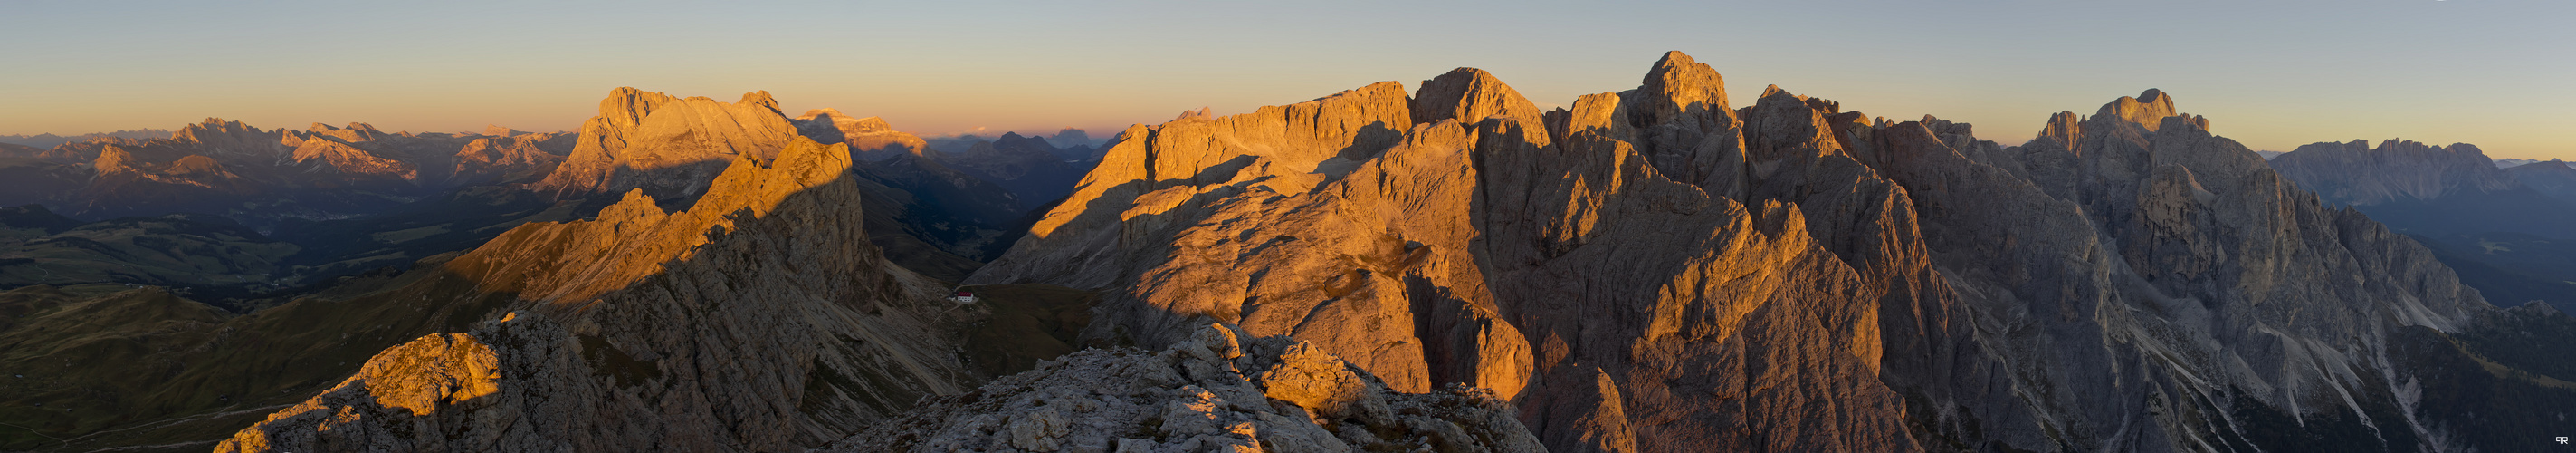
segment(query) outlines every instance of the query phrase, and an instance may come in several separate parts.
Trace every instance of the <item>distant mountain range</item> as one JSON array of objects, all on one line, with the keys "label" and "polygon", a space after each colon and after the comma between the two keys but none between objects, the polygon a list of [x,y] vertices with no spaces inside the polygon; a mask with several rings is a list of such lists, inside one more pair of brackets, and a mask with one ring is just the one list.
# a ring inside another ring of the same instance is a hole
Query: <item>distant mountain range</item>
[{"label": "distant mountain range", "polygon": [[2502,302],[2545,301],[2566,309],[2576,309],[2576,201],[2576,170],[2557,160],[2501,167],[2472,145],[2431,146],[2409,141],[2387,140],[2374,147],[2365,142],[2311,144],[2271,160],[2270,164],[2304,188],[2315,190],[2326,202],[2348,205],[2434,249],[2443,261],[2459,271],[2463,281],[2483,291],[2489,300]]},{"label": "distant mountain range", "polygon": [[0,135],[0,144],[15,145],[42,149],[54,147],[66,143],[87,141],[104,138],[148,139],[169,137],[173,131],[158,129],[139,129],[97,133],[92,133],[70,136],[62,136],[53,134],[23,135]]}]

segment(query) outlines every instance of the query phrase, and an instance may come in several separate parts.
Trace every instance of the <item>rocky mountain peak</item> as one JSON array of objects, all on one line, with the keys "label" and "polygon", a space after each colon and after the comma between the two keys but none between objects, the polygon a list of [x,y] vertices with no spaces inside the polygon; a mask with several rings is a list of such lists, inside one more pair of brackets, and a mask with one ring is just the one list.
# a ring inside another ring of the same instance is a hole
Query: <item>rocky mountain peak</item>
[{"label": "rocky mountain peak", "polygon": [[2434,146],[2410,140],[2388,139],[2373,147],[2366,139],[2341,143],[2325,142],[2305,145],[2269,160],[2271,167],[2327,199],[2342,203],[2370,205],[2403,200],[2435,200],[2454,193],[2479,193],[2511,190],[2519,186],[2510,174],[2495,167],[2492,161],[2473,145]]},{"label": "rocky mountain peak", "polygon": [[783,111],[780,110],[777,102],[771,94],[765,90],[761,90],[753,92],[746,93],[734,104],[764,108],[778,114],[783,115]]},{"label": "rocky mountain peak", "polygon": [[894,132],[890,123],[880,117],[874,116],[860,118],[854,122],[852,128],[862,132]]},{"label": "rocky mountain peak", "polygon": [[249,126],[241,122],[214,117],[207,117],[200,122],[182,127],[180,131],[174,131],[174,138],[207,134],[261,133],[258,128]]},{"label": "rocky mountain peak", "polygon": [[928,150],[927,142],[915,135],[894,130],[887,121],[875,116],[861,118],[850,116],[832,108],[818,108],[806,112],[792,121],[800,134],[824,144],[847,144],[855,155],[864,160],[883,160],[902,154],[917,155]]},{"label": "rocky mountain peak", "polygon": [[1464,124],[1472,124],[1490,117],[1506,117],[1534,125],[1541,124],[1542,112],[1531,102],[1484,70],[1461,67],[1424,82],[1412,101],[1412,120],[1418,122],[1435,122],[1454,119]]},{"label": "rocky mountain peak", "polygon": [[91,164],[98,173],[105,174],[135,171],[128,165],[134,159],[133,155],[122,147],[113,145],[103,147]]},{"label": "rocky mountain peak", "polygon": [[380,131],[370,124],[355,122],[349,123],[343,127],[336,127],[317,122],[311,124],[305,132],[311,136],[328,137],[346,143],[378,141],[392,135]]},{"label": "rocky mountain peak", "polygon": [[1085,130],[1069,127],[1060,129],[1053,137],[1051,141],[1066,145],[1090,145],[1092,140]]},{"label": "rocky mountain peak", "polygon": [[1841,152],[1842,147],[1825,115],[1834,110],[1818,108],[1827,105],[1813,105],[1808,97],[1796,95],[1773,84],[1766,88],[1763,95],[1742,119],[1746,137],[1744,145],[1749,162],[1761,162],[1785,158],[1822,154],[1836,154]]},{"label": "rocky mountain peak", "polygon": [[1647,96],[1644,100],[1644,109],[1639,110],[1648,124],[1669,121],[1687,114],[1731,115],[1731,105],[1726,92],[1722,75],[1706,64],[1700,63],[1680,51],[1668,51],[1648,72],[1638,90]]},{"label": "rocky mountain peak", "polygon": [[200,123],[187,126],[173,133],[172,140],[194,146],[201,152],[220,156],[271,157],[285,153],[290,147],[284,144],[285,130],[266,131],[235,121],[230,121],[217,118],[208,118]]},{"label": "rocky mountain peak", "polygon": [[2556,199],[2570,206],[2576,206],[2576,167],[2563,160],[2552,159],[2550,160],[2509,167],[2504,169],[2524,185]]},{"label": "rocky mountain peak", "polygon": [[2164,118],[2178,114],[2171,97],[2158,89],[2151,88],[2134,97],[2124,96],[2106,104],[2097,111],[2095,117],[2116,118],[2143,126],[2149,131],[2156,131],[2161,127]]},{"label": "rocky mountain peak", "polygon": [[2071,111],[2062,111],[2051,116],[2043,127],[2037,139],[2053,145],[2059,149],[2072,150],[2076,148],[2076,139],[2083,135],[2082,118],[2078,115]]},{"label": "rocky mountain peak", "polygon": [[821,121],[829,123],[842,132],[852,134],[883,132],[892,131],[891,125],[881,118],[873,116],[862,118],[854,117],[843,113],[834,108],[816,108],[808,111],[795,118],[800,121]]},{"label": "rocky mountain peak", "polygon": [[1014,132],[1007,132],[992,141],[994,146],[1002,148],[1026,148],[1033,147],[1045,149],[1054,147],[1043,137],[1021,135]]},{"label": "rocky mountain peak", "polygon": [[619,87],[601,101],[600,114],[585,122],[571,155],[534,188],[563,195],[622,191],[638,187],[657,193],[679,195],[696,193],[726,162],[737,156],[769,158],[799,133],[766,91],[746,93],[739,102],[725,103],[702,97],[676,99],[662,93]]}]

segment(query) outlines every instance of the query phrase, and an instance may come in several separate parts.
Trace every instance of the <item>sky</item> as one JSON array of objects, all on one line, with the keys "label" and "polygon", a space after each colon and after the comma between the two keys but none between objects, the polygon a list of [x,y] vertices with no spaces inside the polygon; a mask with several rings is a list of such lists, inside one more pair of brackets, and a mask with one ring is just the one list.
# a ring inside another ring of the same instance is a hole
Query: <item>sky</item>
[{"label": "sky", "polygon": [[2182,111],[2209,117],[2214,131],[2258,150],[2287,151],[2309,142],[2401,138],[2439,144],[2473,142],[2494,158],[2576,158],[2576,9],[2568,0],[2107,1],[2043,0],[1683,2],[1040,2],[344,2],[82,1],[0,0],[0,135],[169,129],[216,116],[267,128],[366,122],[388,131],[469,131],[493,124],[534,131],[576,130],[611,89],[621,86],[730,101],[754,89],[771,91],[790,116],[820,106],[889,120],[896,128],[924,135],[1030,133],[1077,126],[1103,138],[1133,123],[1158,123],[1204,105],[1221,115],[1307,100],[1389,79],[1413,86],[1458,66],[1485,68],[1542,107],[1564,107],[1578,95],[1632,89],[1661,53],[1678,49],[1721,71],[1739,108],[1771,85],[1840,102],[1845,109],[1901,120],[1928,114],[1974,124],[1979,137],[2019,145],[2061,109],[2087,114],[2111,99],[2157,87],[2173,95]]}]

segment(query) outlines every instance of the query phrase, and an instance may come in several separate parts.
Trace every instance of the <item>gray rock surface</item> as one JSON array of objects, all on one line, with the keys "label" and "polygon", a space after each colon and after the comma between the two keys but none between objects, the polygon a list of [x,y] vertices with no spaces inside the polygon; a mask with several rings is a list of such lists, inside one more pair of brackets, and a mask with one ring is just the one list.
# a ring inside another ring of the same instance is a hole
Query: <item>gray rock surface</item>
[{"label": "gray rock surface", "polygon": [[1038,369],[992,381],[974,392],[931,399],[906,415],[818,450],[827,452],[1004,451],[1139,452],[1264,451],[1332,453],[1369,451],[1542,452],[1546,448],[1513,418],[1510,406],[1478,388],[1452,387],[1429,393],[1398,393],[1312,345],[1279,337],[1246,338],[1230,327],[1209,324],[1196,331],[1193,338],[1157,352],[1128,349],[1088,349],[1040,365]]}]

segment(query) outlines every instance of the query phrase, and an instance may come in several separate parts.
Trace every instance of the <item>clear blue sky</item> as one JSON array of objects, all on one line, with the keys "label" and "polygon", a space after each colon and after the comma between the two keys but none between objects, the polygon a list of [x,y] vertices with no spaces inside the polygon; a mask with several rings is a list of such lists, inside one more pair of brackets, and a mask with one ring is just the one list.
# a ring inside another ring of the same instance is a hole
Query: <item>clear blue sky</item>
[{"label": "clear blue sky", "polygon": [[370,2],[166,2],[9,0],[0,11],[0,134],[71,133],[183,125],[213,115],[271,128],[367,121],[389,130],[460,131],[495,123],[527,130],[575,129],[617,85],[729,101],[750,90],[770,90],[792,114],[817,106],[886,118],[899,128],[924,134],[1082,127],[1103,135],[1129,123],[1164,121],[1184,109],[1211,105],[1219,114],[1300,101],[1382,80],[1417,83],[1459,65],[1488,69],[1543,106],[1564,105],[1579,94],[1630,89],[1661,51],[1683,50],[1723,72],[1738,102],[1748,102],[1767,84],[1841,101],[1845,108],[1898,119],[1928,114],[1975,123],[1981,136],[2017,145],[2056,110],[2087,112],[2112,98],[2155,86],[2174,93],[2183,110],[2209,116],[2217,131],[2259,149],[2286,150],[2301,143],[2399,137],[2437,143],[2474,142],[2496,157],[2576,157],[2576,0],[2113,1],[1571,2],[803,2],[742,5],[689,2],[425,2],[397,6]]}]

